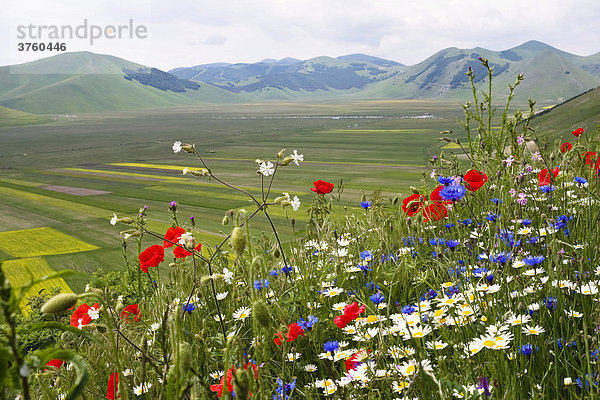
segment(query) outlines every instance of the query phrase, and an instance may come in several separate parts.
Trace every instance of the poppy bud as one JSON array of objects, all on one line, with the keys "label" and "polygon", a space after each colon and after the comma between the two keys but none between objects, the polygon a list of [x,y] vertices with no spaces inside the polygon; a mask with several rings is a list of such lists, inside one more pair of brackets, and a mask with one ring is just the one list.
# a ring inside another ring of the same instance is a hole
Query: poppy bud
[{"label": "poppy bud", "polygon": [[229,216],[227,215],[225,215],[222,220],[222,225],[225,226],[229,224],[230,220]]},{"label": "poppy bud", "polygon": [[47,301],[41,308],[41,312],[47,314],[57,314],[65,311],[72,307],[77,303],[78,297],[75,293],[61,293],[54,296]]},{"label": "poppy bud", "polygon": [[[410,190],[415,194],[419,194],[420,193],[419,189],[416,188],[412,186],[410,186]],[[398,200],[396,200],[397,203]],[[397,199],[397,197],[395,198]]]},{"label": "poppy bud", "polygon": [[291,226],[295,225],[295,221],[296,222],[294,218],[291,218],[290,223],[293,225]]},{"label": "poppy bud", "polygon": [[277,153],[277,158],[280,158],[278,159],[282,158],[285,153],[286,149],[285,148],[281,150]]},{"label": "poppy bud", "polygon": [[275,258],[279,258],[281,254],[280,255],[280,251],[278,247],[274,250],[273,254]]},{"label": "poppy bud", "polygon": [[453,140],[447,137],[441,137],[443,138],[439,138],[439,140],[444,141],[448,143],[451,143],[452,141]]},{"label": "poppy bud", "polygon": [[106,325],[102,324],[96,324],[95,326],[97,331],[102,334],[103,334],[107,332],[108,328]]},{"label": "poppy bud", "polygon": [[392,203],[394,206],[397,205],[397,204],[399,200],[398,196],[396,196],[392,199]]},{"label": "poppy bud", "polygon": [[236,399],[243,400],[248,400],[250,391],[250,379],[249,374],[247,369],[243,368],[239,368],[236,372],[236,378],[234,381],[234,390],[236,395]]},{"label": "poppy bud", "polygon": [[245,233],[241,227],[236,227],[232,230],[231,237],[231,242],[233,250],[237,257],[241,257],[246,246],[246,237]]},{"label": "poppy bud", "polygon": [[254,302],[252,306],[253,310],[252,315],[255,321],[264,327],[268,329],[271,324],[271,318],[268,305],[261,299]]}]

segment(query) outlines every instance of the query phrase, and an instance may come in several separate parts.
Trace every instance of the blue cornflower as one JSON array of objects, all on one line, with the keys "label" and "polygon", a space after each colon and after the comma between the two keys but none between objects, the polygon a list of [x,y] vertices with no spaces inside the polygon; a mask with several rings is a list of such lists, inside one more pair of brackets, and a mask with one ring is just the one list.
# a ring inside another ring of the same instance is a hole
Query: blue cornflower
[{"label": "blue cornflower", "polygon": [[454,182],[454,178],[452,177],[447,177],[439,176],[437,180],[438,182],[439,183],[446,186]]},{"label": "blue cornflower", "polygon": [[490,270],[485,267],[480,267],[473,270],[473,275],[480,278],[487,275],[489,271]]},{"label": "blue cornflower", "polygon": [[403,307],[402,307],[401,311],[403,314],[407,314],[409,315],[417,311],[416,307],[413,305],[407,305]]},{"label": "blue cornflower", "polygon": [[494,263],[506,264],[508,261],[510,257],[510,254],[508,257],[505,252],[499,252],[494,255],[492,260],[493,260]]},{"label": "blue cornflower", "polygon": [[487,378],[485,377],[479,377],[478,380],[479,380],[479,384],[477,386],[478,389],[482,389],[485,396],[491,396],[491,393],[489,389],[489,382]]},{"label": "blue cornflower", "polygon": [[378,291],[380,288],[380,286],[379,285],[374,283],[373,281],[370,281],[365,284],[366,289],[373,291],[377,289]]},{"label": "blue cornflower", "polygon": [[528,226],[533,222],[529,219],[523,219],[521,222],[522,225],[524,226]]},{"label": "blue cornflower", "polygon": [[187,304],[183,304],[182,308],[184,312],[187,311],[190,315],[192,311],[195,310],[195,305],[192,303],[185,303]]},{"label": "blue cornflower", "polygon": [[545,259],[546,258],[542,255],[538,256],[528,256],[523,259],[523,261],[526,265],[531,266],[533,266],[542,263]]},{"label": "blue cornflower", "polygon": [[502,204],[502,200],[501,200],[497,198],[493,198],[491,199],[492,203],[497,204]]},{"label": "blue cornflower", "polygon": [[445,228],[450,229],[454,227],[456,225],[453,223],[447,223],[446,225],[445,223]]},{"label": "blue cornflower", "polygon": [[456,247],[460,244],[460,241],[458,240],[448,240],[444,243],[451,249],[454,249]]},{"label": "blue cornflower", "polygon": [[291,266],[285,267],[285,266],[281,268],[281,271],[287,274],[288,273],[292,271],[293,270],[293,266]]},{"label": "blue cornflower", "polygon": [[549,296],[544,299],[544,302],[546,306],[549,310],[554,310],[556,306],[557,302],[557,300],[556,298],[552,296]]},{"label": "blue cornflower", "polygon": [[366,274],[368,271],[372,271],[372,268],[367,264],[364,265],[358,264],[357,267]]},{"label": "blue cornflower", "polygon": [[[528,357],[530,357],[534,349],[534,347],[530,344],[525,344],[521,346],[520,353]],[[537,348],[536,349],[537,351]]]},{"label": "blue cornflower", "polygon": [[385,296],[382,294],[378,292],[370,296],[370,300],[375,304],[377,305],[381,303],[385,300]]},{"label": "blue cornflower", "polygon": [[575,176],[574,181],[577,183],[581,185],[585,185],[587,182],[587,180],[581,177],[576,177]]},{"label": "blue cornflower", "polygon": [[338,341],[328,341],[324,343],[324,348],[325,352],[329,352],[331,353],[339,349],[339,345]]},{"label": "blue cornflower", "polygon": [[361,260],[362,259],[368,262],[373,260],[373,255],[372,251],[368,250],[365,250],[360,253]]},{"label": "blue cornflower", "polygon": [[267,279],[262,280],[258,279],[254,281],[254,288],[260,291],[264,288],[268,288],[270,283]]},{"label": "blue cornflower", "polygon": [[298,322],[297,320],[297,322],[300,327],[304,330],[311,330],[314,325],[319,321],[318,317],[310,315],[309,315],[305,321],[302,317]]},{"label": "blue cornflower", "polygon": [[[438,244],[438,239],[430,239],[429,242],[429,244],[434,246]],[[440,241],[441,242],[443,243],[443,241],[441,238]]]},{"label": "blue cornflower", "polygon": [[361,203],[360,204],[362,208],[366,210],[370,208],[372,204],[371,201],[361,201]]},{"label": "blue cornflower", "polygon": [[486,217],[487,220],[491,222],[495,221],[500,217],[497,214],[493,213],[488,213]]},{"label": "blue cornflower", "polygon": [[466,219],[461,221],[460,221],[463,225],[468,226],[472,224],[473,222],[473,220],[469,218]]},{"label": "blue cornflower", "polygon": [[461,185],[448,185],[441,189],[439,193],[442,198],[446,200],[456,201],[460,199],[465,195],[466,191],[465,186]]},{"label": "blue cornflower", "polygon": [[279,274],[277,270],[273,270],[269,272],[270,276],[278,276]]},{"label": "blue cornflower", "polygon": [[540,189],[542,192],[547,193],[553,192],[555,189],[556,188],[552,185],[543,185],[545,186],[541,186]]},{"label": "blue cornflower", "polygon": [[291,392],[295,389],[296,385],[296,379],[290,383],[284,384],[282,380],[279,378],[277,378],[277,383],[278,387],[276,389],[276,394],[273,395],[273,400],[289,400]]}]

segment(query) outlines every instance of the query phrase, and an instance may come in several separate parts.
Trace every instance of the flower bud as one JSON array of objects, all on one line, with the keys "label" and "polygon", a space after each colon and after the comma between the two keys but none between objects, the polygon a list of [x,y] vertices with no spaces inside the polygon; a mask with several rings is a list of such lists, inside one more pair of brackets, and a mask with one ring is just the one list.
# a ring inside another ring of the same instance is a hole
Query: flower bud
[{"label": "flower bud", "polygon": [[236,399],[241,400],[248,400],[250,391],[250,377],[247,369],[239,368],[236,372],[236,378],[234,381],[234,390],[236,395]]},{"label": "flower bud", "polygon": [[419,194],[420,193],[419,189],[416,188],[412,186],[410,186],[410,190],[415,194]]},{"label": "flower bud", "polygon": [[47,314],[57,314],[65,311],[72,307],[77,303],[78,297],[75,293],[61,293],[54,296],[47,301],[41,308],[41,312]]},{"label": "flower bud", "polygon": [[273,253],[273,255],[275,258],[279,258],[281,254],[279,249],[280,248],[276,247]]},{"label": "flower bud", "polygon": [[180,148],[188,153],[194,153],[195,150],[194,145],[187,144],[183,144]]},{"label": "flower bud", "polygon": [[254,302],[252,306],[252,316],[254,320],[265,328],[269,328],[272,321],[268,306],[262,299],[261,299]]},{"label": "flower bud", "polygon": [[246,246],[246,237],[245,233],[241,227],[236,227],[232,230],[231,237],[231,242],[233,250],[237,257],[241,257]]},{"label": "flower bud", "polygon": [[103,334],[107,332],[108,331],[108,327],[104,324],[96,324],[95,326],[98,333]]},{"label": "flower bud", "polygon": [[447,137],[441,137],[443,138],[439,138],[439,140],[444,141],[448,143],[451,143],[452,141],[452,139]]},{"label": "flower bud", "polygon": [[180,374],[185,375],[191,369],[192,359],[192,354],[190,345],[186,342],[182,342],[178,344],[179,356],[177,361],[177,365],[179,369]]},{"label": "flower bud", "polygon": [[292,157],[288,156],[289,157],[285,157],[282,161],[281,164],[282,166],[286,166],[290,164],[294,159]]},{"label": "flower bud", "polygon": [[394,206],[397,205],[397,204],[399,200],[398,196],[396,196],[392,199],[392,203]]},{"label": "flower bud", "polygon": [[225,226],[229,224],[230,220],[229,215],[225,215],[222,220],[222,225]]},{"label": "flower bud", "polygon": [[284,149],[280,150],[277,154],[277,158],[279,159],[283,157],[286,151],[285,147]]}]

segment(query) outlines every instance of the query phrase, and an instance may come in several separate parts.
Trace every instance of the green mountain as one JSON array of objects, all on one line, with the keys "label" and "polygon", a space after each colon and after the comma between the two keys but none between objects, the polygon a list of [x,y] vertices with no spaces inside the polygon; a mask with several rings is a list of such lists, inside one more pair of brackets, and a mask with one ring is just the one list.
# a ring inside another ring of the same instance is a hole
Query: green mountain
[{"label": "green mountain", "polygon": [[357,99],[463,99],[469,97],[471,90],[466,72],[470,66],[476,74],[475,81],[480,84],[488,80],[486,71],[481,65],[479,57],[487,58],[494,69],[494,77],[499,94],[506,93],[508,84],[512,84],[519,73],[525,74],[525,80],[516,95],[517,99],[537,98],[540,103],[560,102],[586,90],[600,85],[600,53],[587,57],[574,55],[537,41],[530,41],[511,49],[496,51],[481,48],[467,49],[450,48],[442,50],[416,65],[406,66],[396,62],[362,54],[352,54],[336,58],[320,57],[288,64],[265,62],[250,64],[211,64],[172,70],[171,73],[180,78],[209,83],[235,93],[244,93],[259,99],[271,98],[336,97],[340,95]]},{"label": "green mountain", "polygon": [[240,102],[239,96],[209,84],[191,83],[190,88],[179,88],[177,78],[159,70],[153,69],[112,56],[95,54],[87,52],[66,53],[24,64],[0,67],[0,105],[11,108],[37,114],[54,114],[154,108],[201,103]]},{"label": "green mountain", "polygon": [[600,128],[600,88],[596,88],[588,91],[564,102],[541,114],[533,119],[532,126],[537,134],[555,139],[561,136],[572,140],[571,132],[579,127],[584,128],[586,132],[593,133],[597,133]]}]

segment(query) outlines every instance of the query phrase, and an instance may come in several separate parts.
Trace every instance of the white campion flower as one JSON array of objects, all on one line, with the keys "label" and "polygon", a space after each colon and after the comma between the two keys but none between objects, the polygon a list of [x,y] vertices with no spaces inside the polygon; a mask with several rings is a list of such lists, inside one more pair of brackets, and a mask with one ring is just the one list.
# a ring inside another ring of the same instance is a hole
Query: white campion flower
[{"label": "white campion flower", "polygon": [[297,165],[299,165],[299,162],[303,162],[304,161],[304,157],[303,154],[298,154],[296,149],[294,149],[293,154],[290,155],[290,156],[293,160],[293,162]]},{"label": "white campion flower", "polygon": [[184,245],[184,246],[189,243],[193,243],[194,239],[193,235],[191,232],[187,232],[183,234],[182,234],[177,244]]},{"label": "white campion flower", "polygon": [[217,293],[216,296],[217,300],[222,300],[226,298],[228,294],[228,291],[224,291],[226,292]]},{"label": "white campion flower", "polygon": [[184,167],[186,168],[183,168],[182,173],[182,175],[186,175],[190,171],[188,167]]},{"label": "white campion flower", "polygon": [[116,213],[113,213],[113,216],[110,221],[110,224],[114,226],[117,222],[118,218]]},{"label": "white campion flower", "polygon": [[273,162],[269,161],[268,162],[264,162],[260,164],[259,172],[263,175],[265,176],[269,176],[275,173]]},{"label": "white campion flower", "polygon": [[291,205],[294,211],[298,211],[298,210],[300,207],[301,203],[298,197],[296,196],[295,195],[292,201],[291,200]]},{"label": "white campion flower", "polygon": [[228,284],[230,284],[232,283],[233,273],[230,271],[226,267],[223,269],[224,279]]},{"label": "white campion flower", "polygon": [[174,153],[179,153],[182,149],[182,142],[180,141],[175,141],[172,147]]}]

